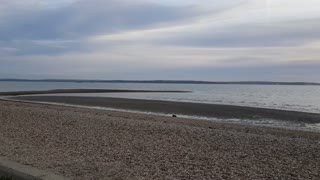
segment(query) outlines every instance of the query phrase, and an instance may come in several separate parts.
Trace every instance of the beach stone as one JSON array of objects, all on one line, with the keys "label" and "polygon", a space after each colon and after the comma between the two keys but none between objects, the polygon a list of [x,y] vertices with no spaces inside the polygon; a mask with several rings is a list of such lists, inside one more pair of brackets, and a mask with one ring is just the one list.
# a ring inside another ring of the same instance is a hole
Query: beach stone
[{"label": "beach stone", "polygon": [[218,122],[187,118],[173,118],[169,116],[163,116],[106,110],[14,102],[0,101],[0,155],[19,163],[37,168],[72,179],[140,179],[278,179],[320,179],[320,155],[319,132],[303,131],[297,130]]}]

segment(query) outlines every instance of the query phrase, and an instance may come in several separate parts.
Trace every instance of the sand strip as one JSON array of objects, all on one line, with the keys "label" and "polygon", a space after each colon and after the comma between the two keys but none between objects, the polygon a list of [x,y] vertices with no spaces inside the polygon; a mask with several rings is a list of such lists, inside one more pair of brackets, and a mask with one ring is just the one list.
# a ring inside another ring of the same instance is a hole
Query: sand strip
[{"label": "sand strip", "polygon": [[280,110],[261,108],[226,105],[220,105],[196,103],[178,102],[151,100],[144,100],[130,99],[118,98],[96,97],[86,97],[64,96],[25,96],[21,97],[15,97],[12,99],[22,100],[44,102],[62,103],[76,105],[91,106],[106,107],[110,108],[132,110],[171,114],[178,114],[194,116],[218,118],[233,119],[231,118],[242,119],[271,119],[304,123],[320,123],[320,114]]},{"label": "sand strip", "polygon": [[10,96],[25,95],[44,94],[59,94],[78,93],[140,93],[144,92],[153,93],[187,93],[191,91],[182,91],[166,90],[160,91],[162,90],[129,90],[109,89],[54,89],[56,90],[52,90],[32,91],[20,91],[4,92],[0,92],[0,96]]}]

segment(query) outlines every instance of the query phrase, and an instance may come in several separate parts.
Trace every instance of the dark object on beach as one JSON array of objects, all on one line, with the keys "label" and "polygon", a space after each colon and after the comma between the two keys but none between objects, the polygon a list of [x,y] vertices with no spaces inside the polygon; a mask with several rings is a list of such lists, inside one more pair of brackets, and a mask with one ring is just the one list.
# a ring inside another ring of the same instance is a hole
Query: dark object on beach
[{"label": "dark object on beach", "polygon": [[177,115],[173,114],[172,117],[177,117]]}]

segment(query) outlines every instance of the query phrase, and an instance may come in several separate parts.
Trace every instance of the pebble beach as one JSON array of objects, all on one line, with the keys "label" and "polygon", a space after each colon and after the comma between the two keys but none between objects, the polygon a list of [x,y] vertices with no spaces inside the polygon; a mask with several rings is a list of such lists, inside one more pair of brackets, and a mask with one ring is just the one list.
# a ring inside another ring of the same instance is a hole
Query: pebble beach
[{"label": "pebble beach", "polygon": [[320,133],[284,129],[232,124],[217,122],[132,113],[71,107],[6,101],[0,100],[0,155],[23,164],[52,172],[71,179],[320,179]]}]

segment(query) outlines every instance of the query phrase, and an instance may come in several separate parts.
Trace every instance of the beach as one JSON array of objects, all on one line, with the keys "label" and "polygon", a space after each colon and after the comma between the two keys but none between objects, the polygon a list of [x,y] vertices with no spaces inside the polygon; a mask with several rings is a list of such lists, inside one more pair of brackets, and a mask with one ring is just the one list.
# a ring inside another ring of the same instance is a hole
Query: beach
[{"label": "beach", "polygon": [[187,102],[179,102],[155,100],[135,99],[120,98],[100,97],[67,96],[53,96],[48,95],[44,96],[17,96],[9,99],[35,102],[54,103],[94,107],[100,107],[129,110],[144,112],[152,112],[166,114],[175,114],[200,117],[230,119],[234,118],[237,119],[247,119],[251,120],[268,119],[274,119],[280,121],[284,121],[302,123],[320,123],[320,114],[316,113],[310,113],[294,111],[272,109],[229,105],[210,104]]},{"label": "beach", "polygon": [[0,101],[0,155],[23,164],[45,170],[73,179],[320,179],[320,133],[277,128],[263,127],[190,119],[124,112],[73,107],[5,101]]}]

